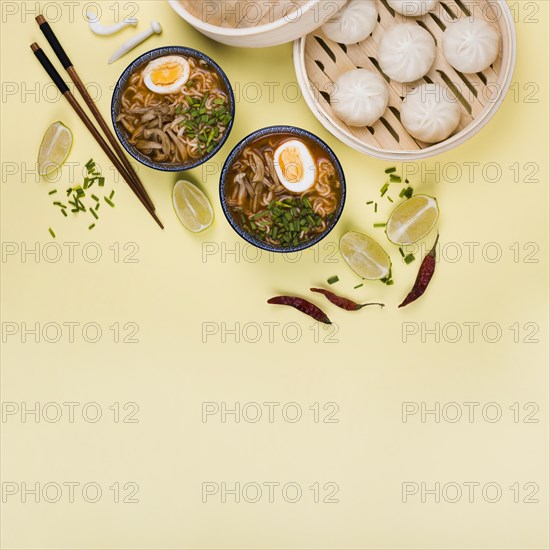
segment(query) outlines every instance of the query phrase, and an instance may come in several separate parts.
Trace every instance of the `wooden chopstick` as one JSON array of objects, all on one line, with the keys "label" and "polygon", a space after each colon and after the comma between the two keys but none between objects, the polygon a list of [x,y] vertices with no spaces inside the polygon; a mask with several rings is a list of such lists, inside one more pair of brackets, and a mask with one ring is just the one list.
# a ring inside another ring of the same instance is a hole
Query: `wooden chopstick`
[{"label": "wooden chopstick", "polygon": [[40,28],[53,50],[59,60],[67,72],[104,133],[129,176],[133,181],[143,197],[152,209],[155,210],[155,206],[148,195],[141,181],[128,160],[121,147],[84,85],[72,63],[50,26],[45,17],[41,14],[35,18]]},{"label": "wooden chopstick", "polygon": [[61,93],[67,100],[105,153],[136,195],[152,216],[160,227],[164,230],[164,226],[157,216],[155,212],[140,193],[134,182],[129,176],[121,162],[109,146],[81,106],[73,95],[64,81],[47,56],[37,43],[33,43],[30,47],[41,64],[55,84]]}]

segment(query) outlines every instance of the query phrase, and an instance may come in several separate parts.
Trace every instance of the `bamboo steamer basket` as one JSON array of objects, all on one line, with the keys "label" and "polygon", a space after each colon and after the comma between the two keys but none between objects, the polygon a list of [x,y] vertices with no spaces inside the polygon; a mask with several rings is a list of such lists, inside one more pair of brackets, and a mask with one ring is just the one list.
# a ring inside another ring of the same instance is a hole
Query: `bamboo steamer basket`
[{"label": "bamboo steamer basket", "polygon": [[[346,46],[333,42],[319,29],[296,41],[294,47],[294,60],[298,81],[307,104],[326,129],[343,142],[361,152],[377,158],[402,161],[426,158],[448,151],[463,143],[488,123],[500,106],[509,88],[514,70],[516,53],[516,39],[512,13],[504,0],[440,0],[433,11],[421,17],[407,17],[393,11],[384,0],[377,0],[379,14],[378,23],[371,36],[362,42]],[[380,71],[376,60],[377,47],[384,30],[397,23],[415,21],[433,35],[437,45],[437,55],[433,66],[425,77],[413,83],[404,84],[392,81]],[[436,144],[428,144],[412,138],[400,122],[400,109],[404,96],[416,86],[425,82],[436,82],[448,87],[459,102],[461,113],[460,127],[449,138]],[[390,84],[390,100],[388,108],[382,117],[372,127],[350,128],[334,114],[330,105],[330,92],[334,87],[334,83],[340,75],[358,67],[380,73]],[[466,74],[455,71],[444,58],[441,45],[443,32],[449,22],[458,18],[471,16],[485,19],[498,30],[501,38],[501,50],[494,64],[480,74]]]},{"label": "bamboo steamer basket", "polygon": [[226,45],[255,48],[274,46],[293,41],[313,31],[333,16],[348,0],[169,0],[169,5],[185,20],[202,33],[211,38]]}]

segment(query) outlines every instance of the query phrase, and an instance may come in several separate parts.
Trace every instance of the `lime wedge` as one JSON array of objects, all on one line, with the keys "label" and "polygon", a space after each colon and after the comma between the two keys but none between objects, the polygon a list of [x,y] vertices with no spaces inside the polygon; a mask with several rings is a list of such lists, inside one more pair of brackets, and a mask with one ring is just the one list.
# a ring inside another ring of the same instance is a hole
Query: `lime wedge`
[{"label": "lime wedge", "polygon": [[188,181],[180,180],[175,185],[173,189],[173,202],[174,208],[179,219],[185,228],[192,232],[197,233],[204,230],[212,225],[214,216],[212,207],[208,199],[200,189]]},{"label": "lime wedge", "polygon": [[386,233],[390,241],[398,245],[412,244],[422,239],[430,233],[437,222],[439,215],[439,210],[436,198],[425,195],[415,195],[397,206],[391,214],[386,226]]},{"label": "lime wedge", "polygon": [[368,236],[354,232],[348,232],[341,237],[340,244],[340,251],[344,259],[355,273],[364,279],[371,280],[378,280],[383,279],[389,275],[391,270],[391,262],[389,257],[382,247],[378,243]]},{"label": "lime wedge", "polygon": [[63,164],[67,157],[71,148],[73,141],[73,136],[71,130],[61,122],[59,121],[52,124],[47,130],[44,136],[39,150],[38,161],[38,171],[40,175],[44,176],[52,173]]}]

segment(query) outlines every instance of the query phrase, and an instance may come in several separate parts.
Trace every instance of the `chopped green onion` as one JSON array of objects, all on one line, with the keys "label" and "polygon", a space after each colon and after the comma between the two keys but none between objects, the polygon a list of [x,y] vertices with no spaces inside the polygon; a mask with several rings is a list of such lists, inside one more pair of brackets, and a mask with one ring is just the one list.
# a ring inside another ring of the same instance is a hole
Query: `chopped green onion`
[{"label": "chopped green onion", "polygon": [[67,217],[67,213],[65,209],[62,209],[61,211],[63,215],[63,216]]},{"label": "chopped green onion", "polygon": [[53,229],[50,226],[49,231],[50,234],[55,240],[56,236],[56,235]]},{"label": "chopped green onion", "polygon": [[53,195],[53,194],[57,193],[57,190],[55,189],[53,190],[48,193],[49,195]]},{"label": "chopped green onion", "polygon": [[98,219],[98,216],[95,210],[96,209],[90,208],[90,211],[95,218],[96,219]]},{"label": "chopped green onion", "polygon": [[396,172],[396,168],[394,167],[392,167],[385,170],[386,175],[387,174],[391,174],[395,172]]},{"label": "chopped green onion", "polygon": [[376,223],[372,225],[374,226],[372,227],[377,228],[382,228],[386,226],[386,223]]},{"label": "chopped green onion", "polygon": [[102,187],[104,186],[105,178],[103,177],[99,177],[98,180],[98,184],[101,188]]},{"label": "chopped green onion", "polygon": [[92,194],[91,197],[93,199],[97,202],[100,200],[96,195]]},{"label": "chopped green onion", "polygon": [[370,200],[372,201],[369,201],[365,204],[369,205],[373,204],[374,201]]},{"label": "chopped green onion", "polygon": [[402,257],[404,258],[405,256],[404,252],[402,248],[403,247],[399,247],[399,251]]},{"label": "chopped green onion", "polygon": [[339,277],[337,276],[333,276],[327,279],[327,283],[331,285],[337,283],[339,281]]},{"label": "chopped green onion", "polygon": [[393,174],[390,174],[390,182],[395,183],[401,183],[402,181],[401,177],[397,175]]},{"label": "chopped green onion", "polygon": [[364,286],[363,283],[357,285],[353,288],[356,289],[357,289]]},{"label": "chopped green onion", "polygon": [[116,191],[112,190],[109,196],[109,200],[110,199],[112,200],[115,194],[115,192]]},{"label": "chopped green onion", "polygon": [[383,197],[385,195],[389,188],[389,183],[385,183],[380,190],[381,197]]},{"label": "chopped green onion", "polygon": [[111,206],[111,207],[115,207],[114,203],[107,197],[104,197],[105,202]]},{"label": "chopped green onion", "polygon": [[404,257],[404,261],[407,265],[411,263],[415,260],[415,256],[412,254],[408,254],[408,255]]},{"label": "chopped green onion", "polygon": [[90,225],[88,229],[91,230],[95,227],[95,223],[94,223]]}]

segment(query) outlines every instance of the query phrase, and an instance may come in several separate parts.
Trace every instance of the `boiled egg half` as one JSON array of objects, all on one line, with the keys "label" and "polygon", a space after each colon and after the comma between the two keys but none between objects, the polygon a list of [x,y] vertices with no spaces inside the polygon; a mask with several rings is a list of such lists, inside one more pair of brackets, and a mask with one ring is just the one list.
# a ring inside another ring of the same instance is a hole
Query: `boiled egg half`
[{"label": "boiled egg half", "polygon": [[178,56],[164,56],[150,62],[144,69],[144,83],[149,90],[158,94],[173,94],[179,92],[189,79],[191,70],[188,61],[184,57]]},{"label": "boiled egg half", "polygon": [[302,141],[296,140],[290,140],[285,142],[276,149],[274,155],[274,164],[276,172],[281,183],[288,190],[295,193],[300,193],[307,190],[315,184],[317,172],[316,165],[312,155],[307,147]]}]

